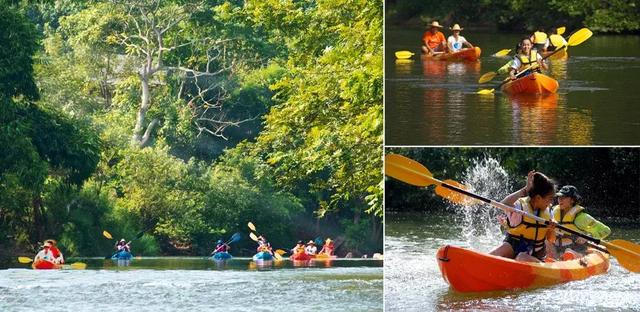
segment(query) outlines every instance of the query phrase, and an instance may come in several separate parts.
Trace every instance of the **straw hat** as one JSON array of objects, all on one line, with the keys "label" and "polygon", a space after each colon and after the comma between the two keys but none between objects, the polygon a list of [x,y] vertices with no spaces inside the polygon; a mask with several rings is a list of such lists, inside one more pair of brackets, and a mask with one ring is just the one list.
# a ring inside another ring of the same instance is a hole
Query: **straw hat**
[{"label": "straw hat", "polygon": [[442,28],[444,27],[440,25],[437,21],[434,21],[428,26],[433,27]]},{"label": "straw hat", "polygon": [[454,26],[450,28],[453,31],[460,31],[464,29],[465,28],[462,28],[458,25],[460,24],[454,24]]}]

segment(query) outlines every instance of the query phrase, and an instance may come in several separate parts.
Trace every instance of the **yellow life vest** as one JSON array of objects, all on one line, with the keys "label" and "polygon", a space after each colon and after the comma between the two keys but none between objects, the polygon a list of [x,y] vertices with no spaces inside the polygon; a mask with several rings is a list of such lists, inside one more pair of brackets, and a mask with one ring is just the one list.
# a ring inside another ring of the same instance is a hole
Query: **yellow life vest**
[{"label": "yellow life vest", "polygon": [[520,71],[532,64],[537,63],[537,56],[538,54],[536,50],[530,50],[529,56],[524,56],[520,54],[516,54],[521,64],[519,68],[518,67],[518,71]]},{"label": "yellow life vest", "polygon": [[[521,223],[514,226],[508,224],[509,228],[507,231],[508,235],[518,238],[522,238],[533,242],[535,247],[543,246],[546,236],[547,230],[547,225],[523,214]],[[524,197],[517,200],[521,204],[522,210],[528,213],[542,218],[546,220],[550,220],[551,216],[548,208],[534,211],[531,207],[530,202],[530,197]]]},{"label": "yellow life vest", "polygon": [[[577,205],[573,206],[567,213],[563,213],[561,208],[557,205],[552,208],[553,217],[556,222],[561,225],[572,230],[583,233],[583,231],[576,226],[575,223],[576,216],[584,210],[584,207]],[[556,240],[554,244],[559,247],[568,247],[575,244],[575,241],[578,237],[575,235],[561,231],[562,230],[556,230],[557,235]]]},{"label": "yellow life vest", "polygon": [[545,44],[548,37],[546,33],[542,32],[536,31],[533,36],[534,38],[534,44]]}]

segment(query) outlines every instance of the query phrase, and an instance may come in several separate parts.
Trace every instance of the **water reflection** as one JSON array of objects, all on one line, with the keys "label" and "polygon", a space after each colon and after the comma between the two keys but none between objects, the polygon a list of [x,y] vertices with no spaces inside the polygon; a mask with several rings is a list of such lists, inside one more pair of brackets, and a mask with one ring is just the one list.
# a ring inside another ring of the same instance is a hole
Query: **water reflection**
[{"label": "water reflection", "polygon": [[396,75],[402,76],[403,75],[409,75],[412,73],[413,63],[414,65],[414,60],[410,59],[396,59],[395,62],[395,71]]},{"label": "water reflection", "polygon": [[513,127],[512,136],[512,141],[523,144],[535,144],[550,145],[556,138],[558,127],[557,109],[558,105],[558,94],[536,95],[529,95],[522,94],[503,97],[505,104],[510,105],[512,109],[511,115]]}]

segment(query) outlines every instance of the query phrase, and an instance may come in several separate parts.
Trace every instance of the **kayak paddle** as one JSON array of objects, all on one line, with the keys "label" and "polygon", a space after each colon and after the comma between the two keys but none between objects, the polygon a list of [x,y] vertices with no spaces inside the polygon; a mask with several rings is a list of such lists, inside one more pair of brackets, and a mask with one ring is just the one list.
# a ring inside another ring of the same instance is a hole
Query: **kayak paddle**
[{"label": "kayak paddle", "polygon": [[503,49],[493,54],[494,57],[502,57],[506,56],[510,53],[511,49]]},{"label": "kayak paddle", "polygon": [[[87,265],[84,263],[80,262],[76,262],[69,265],[61,265],[65,268],[80,269],[85,269]],[[17,258],[19,262],[25,264],[33,262],[33,259],[28,257],[21,256]]]},{"label": "kayak paddle", "polygon": [[[276,252],[277,253],[272,253],[275,259],[279,261],[282,260],[282,256]],[[258,239],[256,235],[252,232],[249,235],[251,239],[257,242],[258,242]],[[255,231],[257,232],[255,227],[252,222],[249,222],[248,225],[249,228],[253,231]]]},{"label": "kayak paddle", "polygon": [[565,32],[566,28],[565,26],[560,26],[562,27],[558,27],[556,30],[556,34],[558,35],[562,35]]},{"label": "kayak paddle", "polygon": [[108,231],[104,230],[102,234],[103,234],[104,237],[111,240],[112,239],[114,238],[112,236]]},{"label": "kayak paddle", "polygon": [[[582,28],[571,35],[567,42],[566,46],[561,44],[557,49],[548,55],[542,58],[542,61],[562,50],[568,46],[575,46],[581,44],[592,36],[592,32],[586,28]],[[494,71],[483,74],[479,79],[478,83],[482,84],[491,81],[498,73]],[[484,90],[480,90],[477,94],[484,94],[491,93]],[[530,69],[535,65],[531,65],[522,71],[525,71]]]},{"label": "kayak paddle", "polygon": [[[424,187],[431,185],[436,185],[436,194],[444,197],[457,203],[467,204],[469,200],[464,200],[460,203],[455,201],[463,196],[470,197],[474,200],[478,200],[508,212],[515,212],[536,220],[550,226],[552,221],[536,216],[494,200],[489,199],[465,190],[461,188],[447,183],[434,178],[427,168],[421,164],[413,160],[403,156],[395,154],[387,154],[385,157],[385,174],[389,176],[409,184]],[[610,254],[617,258],[621,266],[634,273],[640,273],[640,245],[627,241],[618,239],[609,242],[586,235],[555,223],[555,227],[561,230],[578,236],[595,243],[605,246],[609,250]],[[454,191],[457,195],[448,194]]]},{"label": "kayak paddle", "polygon": [[[155,223],[147,228],[139,232],[133,239],[126,243],[127,246],[136,240],[141,238],[145,233],[146,232],[155,226]],[[108,238],[110,239],[111,235],[109,232],[105,231],[103,231],[103,235]],[[106,256],[105,259],[110,259],[114,256],[118,254],[121,251],[116,251],[115,253],[110,256]]]},{"label": "kayak paddle", "polygon": [[415,54],[409,51],[399,51],[395,52],[396,59],[408,59],[412,57]]},{"label": "kayak paddle", "polygon": [[[232,243],[238,242],[241,238],[241,234],[239,233],[234,233],[230,239],[224,244],[227,245],[228,245]],[[219,251],[219,248],[210,253],[213,255]]]}]

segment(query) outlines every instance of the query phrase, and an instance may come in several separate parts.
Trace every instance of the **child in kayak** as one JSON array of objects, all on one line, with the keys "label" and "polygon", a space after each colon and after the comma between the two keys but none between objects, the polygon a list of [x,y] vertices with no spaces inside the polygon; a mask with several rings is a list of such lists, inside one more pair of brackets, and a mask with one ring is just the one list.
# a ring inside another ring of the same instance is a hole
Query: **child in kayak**
[{"label": "child in kayak", "polygon": [[[577,188],[571,185],[564,185],[557,194],[560,203],[552,208],[552,214],[555,221],[559,224],[576,231],[587,234],[598,239],[603,239],[608,236],[611,232],[610,228],[595,219],[585,212],[585,208],[580,205],[581,197],[577,192]],[[583,257],[587,252],[587,247],[586,240],[578,236],[557,229],[555,242],[551,246],[550,250],[553,258],[566,260]]]},{"label": "child in kayak", "polygon": [[[519,75],[519,77],[523,77],[530,74],[534,71],[540,72],[540,68],[547,69],[546,65],[543,60],[541,56],[537,51],[532,49],[532,42],[528,37],[524,37],[518,45],[517,48],[518,53],[514,57],[511,64],[510,68],[509,73],[511,80],[516,80],[516,73],[520,73],[521,71],[526,70],[523,74]],[[529,69],[525,69],[530,66],[533,66]]]},{"label": "child in kayak", "polygon": [[443,33],[438,30],[443,27],[436,21],[433,21],[430,25],[430,30],[424,33],[422,39],[422,52],[428,55],[432,55],[441,53],[446,52],[446,40]]},{"label": "child in kayak", "polygon": [[311,255],[316,255],[317,251],[317,248],[314,241],[312,240],[310,240],[306,245],[305,250],[306,254]]},{"label": "child in kayak", "polygon": [[130,252],[130,245],[126,243],[125,239],[123,237],[121,240],[116,243],[115,247],[118,252]]},{"label": "child in kayak", "polygon": [[261,236],[259,236],[258,239],[259,246],[257,248],[257,252],[267,252],[271,254],[273,257],[273,253],[272,248],[269,242],[267,242],[265,237]]},{"label": "child in kayak", "polygon": [[334,245],[333,241],[329,238],[327,238],[323,247],[319,253],[320,254],[325,254],[329,256],[332,256],[334,251]]},{"label": "child in kayak", "polygon": [[212,253],[212,255],[214,255],[220,252],[227,252],[230,250],[230,246],[223,241],[224,240],[219,239],[217,242],[215,250]]},{"label": "child in kayak", "polygon": [[42,261],[46,261],[51,262],[55,264],[64,264],[64,259],[62,254],[56,245],[57,245],[56,241],[51,239],[47,239],[43,245],[43,249],[38,252],[34,258],[34,263]]},{"label": "child in kayak", "polygon": [[454,25],[451,29],[453,33],[452,35],[447,38],[447,46],[450,53],[456,52],[461,50],[463,46],[464,45],[465,45],[470,48],[474,48],[475,47],[464,38],[466,37],[460,36],[460,31],[464,29],[459,26],[459,24],[454,24]]},{"label": "child in kayak", "polygon": [[294,248],[291,249],[292,254],[298,254],[303,253],[305,252],[305,248],[304,244],[302,240],[299,240]]},{"label": "child in kayak", "polygon": [[[553,241],[555,239],[553,230],[555,226],[549,226],[516,212],[507,213],[507,234],[502,245],[501,245],[489,253],[493,255],[514,259],[520,261],[535,262],[539,262],[545,258],[546,254],[545,240]],[[528,174],[527,181],[527,186],[509,195],[501,202],[512,207],[513,206],[517,209],[553,222],[550,209],[555,193],[555,184],[547,177],[541,173],[532,171]]]}]

